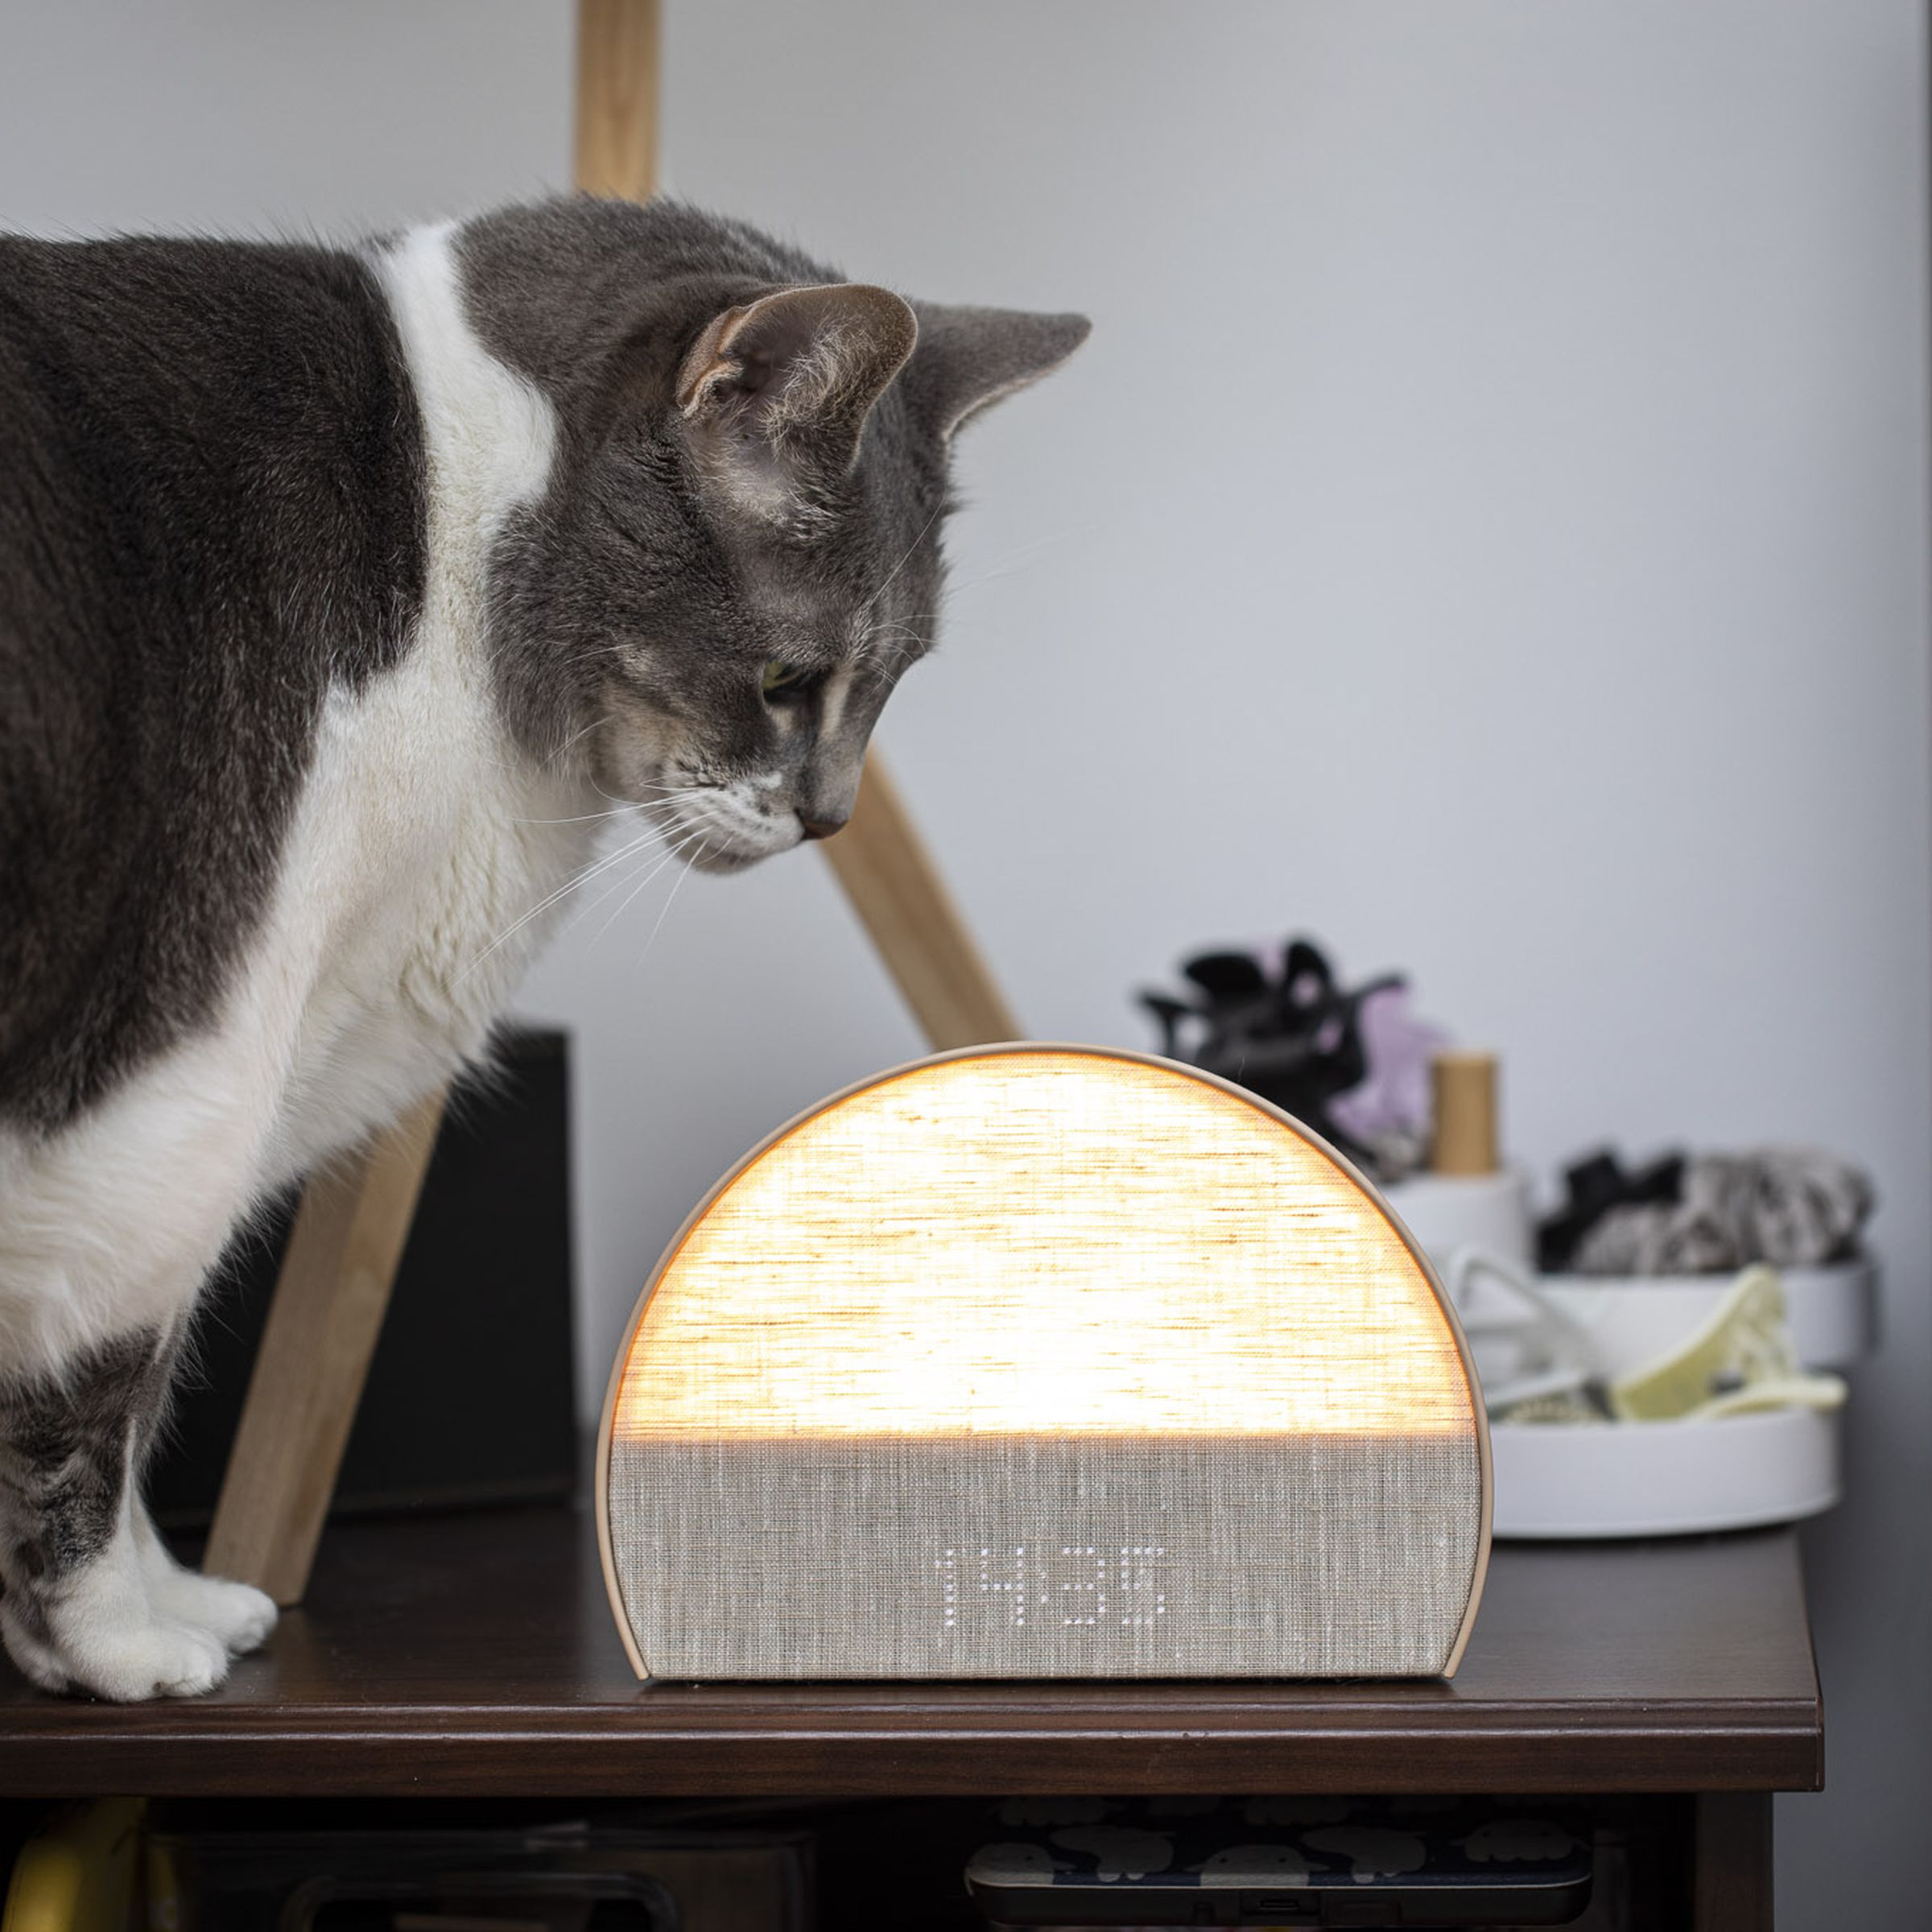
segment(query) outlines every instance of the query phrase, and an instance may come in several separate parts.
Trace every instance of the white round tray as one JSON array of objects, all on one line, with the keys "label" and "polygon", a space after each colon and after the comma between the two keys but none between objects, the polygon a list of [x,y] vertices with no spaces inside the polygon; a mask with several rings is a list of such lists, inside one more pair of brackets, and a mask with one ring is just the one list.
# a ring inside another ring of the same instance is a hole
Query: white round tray
[{"label": "white round tray", "polygon": [[1589,1425],[1503,1423],[1492,1426],[1494,1492],[1493,1534],[1501,1538],[1614,1538],[1702,1533],[1794,1521],[1827,1511],[1839,1500],[1839,1425],[1841,1414],[1797,1408],[1711,1421]]},{"label": "white round tray", "polygon": [[[1734,1272],[1713,1276],[1624,1278],[1542,1275],[1536,1283],[1551,1302],[1592,1332],[1612,1373],[1628,1372],[1667,1355],[1699,1327],[1715,1311],[1736,1279]],[[1873,1351],[1878,1341],[1877,1270],[1871,1260],[1862,1258],[1823,1268],[1781,1269],[1788,1322],[1800,1361],[1809,1368],[1842,1370]]]}]

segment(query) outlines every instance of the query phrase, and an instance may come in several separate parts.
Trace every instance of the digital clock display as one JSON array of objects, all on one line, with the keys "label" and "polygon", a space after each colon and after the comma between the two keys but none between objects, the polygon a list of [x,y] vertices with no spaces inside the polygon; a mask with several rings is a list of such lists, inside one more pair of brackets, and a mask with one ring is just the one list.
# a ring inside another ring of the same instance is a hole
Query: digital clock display
[{"label": "digital clock display", "polygon": [[1154,1630],[1167,1613],[1165,1546],[1157,1544],[965,1544],[944,1547],[933,1559],[940,1630],[948,1635],[968,1624],[973,1628]]}]

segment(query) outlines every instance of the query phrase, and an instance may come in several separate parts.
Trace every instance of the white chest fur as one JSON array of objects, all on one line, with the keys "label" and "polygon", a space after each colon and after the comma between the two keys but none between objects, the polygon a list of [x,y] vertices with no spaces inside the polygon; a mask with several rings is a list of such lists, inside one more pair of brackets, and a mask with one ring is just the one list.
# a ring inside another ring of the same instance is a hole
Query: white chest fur
[{"label": "white chest fur", "polygon": [[489,699],[426,638],[410,664],[351,700],[332,700],[324,719],[273,930],[265,942],[303,985],[269,1166],[278,1180],[349,1141],[441,1081],[481,1046],[486,1030],[547,927],[535,910],[581,865],[595,821],[567,823],[587,809],[577,789],[512,768]]},{"label": "white chest fur", "polygon": [[485,349],[465,319],[449,229],[412,233],[380,262],[423,418],[429,491],[424,601],[410,652],[399,668],[328,705],[285,873],[279,939],[307,984],[270,1166],[291,1173],[435,1085],[481,1045],[484,1033],[545,927],[533,911],[584,860],[597,824],[581,783],[536,765],[503,731],[489,675],[483,625],[489,547],[509,514],[540,494],[550,477],[556,427],[547,401]]}]

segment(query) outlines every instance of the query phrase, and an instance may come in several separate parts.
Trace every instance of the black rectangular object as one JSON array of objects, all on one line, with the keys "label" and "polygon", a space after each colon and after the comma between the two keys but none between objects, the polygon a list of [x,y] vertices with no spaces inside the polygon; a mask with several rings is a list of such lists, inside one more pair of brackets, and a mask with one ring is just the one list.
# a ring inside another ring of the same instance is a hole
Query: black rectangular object
[{"label": "black rectangular object", "polygon": [[[517,1030],[498,1039],[497,1075],[457,1092],[444,1116],[337,1485],[332,1513],[571,1497],[576,1487],[579,1448],[575,1413],[568,1037],[559,1031]],[[237,1238],[202,1300],[171,1424],[149,1475],[150,1506],[169,1527],[201,1527],[211,1519],[294,1215],[294,1199],[281,1203],[262,1228]]]},{"label": "black rectangular object", "polygon": [[1226,1799],[1012,1799],[997,1810],[995,1833],[967,1861],[966,1889],[988,1921],[1001,1927],[1220,1926],[1285,1931],[1290,1926],[1515,1927],[1570,1923],[1588,1905],[1595,1870],[1588,1826],[1546,1800],[1267,1796]]}]

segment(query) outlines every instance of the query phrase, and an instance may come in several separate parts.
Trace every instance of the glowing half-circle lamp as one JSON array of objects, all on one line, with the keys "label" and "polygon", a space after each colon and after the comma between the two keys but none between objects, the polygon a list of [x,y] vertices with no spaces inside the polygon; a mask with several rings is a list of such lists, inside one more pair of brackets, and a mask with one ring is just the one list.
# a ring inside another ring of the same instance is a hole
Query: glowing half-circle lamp
[{"label": "glowing half-circle lamp", "polygon": [[597,1501],[605,1575],[627,1650],[641,1675],[712,1678],[1430,1675],[1454,1672],[1476,1615],[1489,1538],[1488,1440],[1466,1346],[1438,1282],[1367,1182],[1307,1130],[1243,1090],[1178,1063],[1087,1048],[1002,1046],[939,1055],[840,1094],[772,1136],[716,1188],[658,1263],[619,1352],[601,1429]]}]

